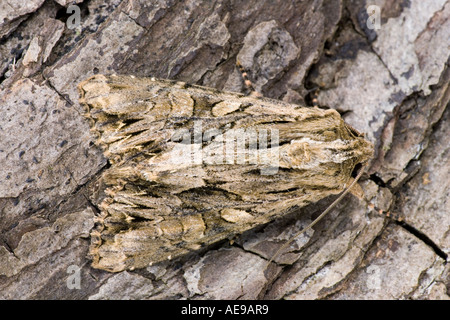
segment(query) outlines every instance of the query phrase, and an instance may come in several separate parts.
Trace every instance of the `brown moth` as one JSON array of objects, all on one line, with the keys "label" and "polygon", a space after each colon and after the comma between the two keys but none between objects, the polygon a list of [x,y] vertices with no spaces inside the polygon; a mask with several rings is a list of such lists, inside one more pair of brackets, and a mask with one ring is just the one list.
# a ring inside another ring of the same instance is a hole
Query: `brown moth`
[{"label": "brown moth", "polygon": [[355,130],[345,124],[337,111],[304,107],[266,98],[252,97],[174,81],[128,76],[114,76],[96,75],[79,84],[80,102],[86,109],[86,117],[90,120],[91,130],[97,137],[96,144],[102,148],[111,165],[103,174],[102,178],[107,187],[96,229],[91,234],[92,243],[90,253],[93,259],[92,267],[114,272],[145,267],[153,263],[175,258],[202,247],[243,232],[328,196],[342,192],[350,183],[352,173],[357,165],[366,163],[373,155],[373,145]]}]

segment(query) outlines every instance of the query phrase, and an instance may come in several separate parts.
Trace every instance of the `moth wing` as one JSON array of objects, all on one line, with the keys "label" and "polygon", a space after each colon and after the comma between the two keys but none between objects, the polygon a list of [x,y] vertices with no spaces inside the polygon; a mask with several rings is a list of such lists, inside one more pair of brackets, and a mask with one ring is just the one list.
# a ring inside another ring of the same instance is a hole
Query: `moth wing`
[{"label": "moth wing", "polygon": [[174,258],[270,221],[290,211],[342,191],[349,182],[354,167],[371,156],[371,145],[349,131],[336,111],[305,108],[273,100],[252,98],[232,93],[223,93],[197,86],[189,86],[178,82],[120,76],[97,75],[79,84],[81,102],[86,108],[92,131],[98,136],[97,142],[113,165],[103,173],[106,197],[102,203],[98,226],[92,233],[91,253],[94,267],[114,272],[128,269],[144,267],[152,263]]}]

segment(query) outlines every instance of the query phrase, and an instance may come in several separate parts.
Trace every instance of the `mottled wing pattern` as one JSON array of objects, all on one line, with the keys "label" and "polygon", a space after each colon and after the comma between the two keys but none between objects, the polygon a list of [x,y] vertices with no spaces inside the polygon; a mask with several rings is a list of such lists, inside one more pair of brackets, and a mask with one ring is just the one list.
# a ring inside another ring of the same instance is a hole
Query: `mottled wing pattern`
[{"label": "mottled wing pattern", "polygon": [[[97,137],[96,144],[102,148],[111,165],[104,173],[102,178],[108,187],[105,191],[106,197],[100,205],[101,211],[97,227],[92,233],[91,255],[94,267],[114,272],[141,267],[176,257],[270,221],[294,209],[342,191],[348,183],[356,165],[367,161],[372,156],[373,146],[347,125],[336,111],[302,107],[265,98],[248,97],[235,93],[228,93],[174,81],[128,76],[112,76],[96,75],[79,84],[80,103],[85,107],[92,131]],[[239,148],[231,150],[224,142],[226,138],[236,134],[245,147],[245,155],[239,155]],[[261,138],[266,138],[267,148],[258,148]],[[274,145],[274,132],[279,134]]]}]

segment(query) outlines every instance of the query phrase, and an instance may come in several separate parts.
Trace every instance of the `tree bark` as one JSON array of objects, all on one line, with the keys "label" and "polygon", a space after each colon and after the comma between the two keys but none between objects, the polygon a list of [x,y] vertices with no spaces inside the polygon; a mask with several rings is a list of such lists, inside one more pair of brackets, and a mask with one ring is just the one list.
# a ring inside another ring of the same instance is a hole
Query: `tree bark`
[{"label": "tree bark", "polygon": [[[0,299],[448,299],[450,287],[448,257],[450,242],[449,171],[449,85],[450,79],[448,41],[450,26],[450,2],[410,0],[371,6],[363,0],[299,1],[202,1],[142,0],[78,1],[79,21],[74,10],[67,14],[68,1],[25,1],[20,10],[4,9],[0,15],[1,90],[0,145]],[[174,79],[228,91],[245,92],[245,87],[235,63],[238,58],[256,88],[264,96],[304,105],[310,104],[312,91],[320,88],[317,99],[320,105],[337,109],[347,122],[375,144],[376,154],[361,183],[367,197],[381,209],[393,212],[392,218],[368,212],[365,202],[349,196],[310,232],[298,239],[286,256],[286,265],[273,265],[264,273],[267,253],[301,229],[334,199],[325,199],[286,217],[178,260],[164,262],[139,270],[110,273],[92,268],[87,254],[97,206],[98,179],[107,162],[98,148],[92,145],[93,138],[78,102],[77,83],[94,74],[129,74]]]}]

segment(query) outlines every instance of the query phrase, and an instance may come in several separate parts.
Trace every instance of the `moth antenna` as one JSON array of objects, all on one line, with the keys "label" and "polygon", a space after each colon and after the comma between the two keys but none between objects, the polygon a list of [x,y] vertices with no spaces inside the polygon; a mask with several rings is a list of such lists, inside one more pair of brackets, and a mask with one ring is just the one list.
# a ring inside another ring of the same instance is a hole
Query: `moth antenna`
[{"label": "moth antenna", "polygon": [[236,66],[237,66],[240,72],[243,79],[245,85],[250,92],[250,94],[248,95],[255,97],[262,97],[262,94],[256,91],[251,81],[248,77],[248,75],[244,68],[241,64],[239,60],[236,61]]},{"label": "moth antenna", "polygon": [[315,225],[327,214],[336,206],[353,187],[358,181],[364,172],[368,164],[365,164],[361,169],[356,177],[348,187],[341,193],[339,197],[335,200],[312,222],[306,227],[297,233],[293,236],[275,252],[275,254],[270,258],[265,267],[264,270],[266,270],[272,261],[285,249],[298,237],[305,232],[310,229]]}]

